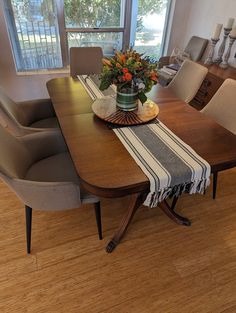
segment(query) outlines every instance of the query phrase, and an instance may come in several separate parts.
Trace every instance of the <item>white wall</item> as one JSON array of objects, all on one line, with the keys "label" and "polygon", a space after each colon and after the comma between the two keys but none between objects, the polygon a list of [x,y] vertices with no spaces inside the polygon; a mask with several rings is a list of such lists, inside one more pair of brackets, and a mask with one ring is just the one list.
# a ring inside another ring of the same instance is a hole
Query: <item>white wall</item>
[{"label": "white wall", "polygon": [[[210,39],[215,27],[216,23],[226,24],[227,20],[231,17],[235,18],[235,26],[236,24],[236,0],[191,0],[176,0],[176,12],[173,25],[172,32],[172,37],[175,38],[171,40],[168,51],[171,52],[174,47],[177,46],[180,48],[184,48],[192,35],[198,35],[198,36]],[[235,41],[232,51],[231,55],[230,62],[232,66],[236,67],[236,58],[233,57],[236,51],[236,43]],[[223,29],[221,35],[219,42],[216,47],[216,52],[221,42],[223,35]]]},{"label": "white wall", "polygon": [[185,46],[185,35],[189,18],[189,12],[191,9],[192,4],[194,0],[171,0],[175,2],[174,7],[173,17],[172,24],[170,30],[169,42],[167,52],[168,56],[171,53],[174,47],[179,47],[177,48],[183,49]]}]

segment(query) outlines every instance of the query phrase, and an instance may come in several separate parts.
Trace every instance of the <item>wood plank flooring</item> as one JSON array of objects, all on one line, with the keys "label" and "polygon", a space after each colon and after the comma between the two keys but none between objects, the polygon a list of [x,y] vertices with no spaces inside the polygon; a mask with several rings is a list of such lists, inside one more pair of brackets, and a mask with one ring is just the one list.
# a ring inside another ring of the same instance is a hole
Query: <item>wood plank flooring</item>
[{"label": "wood plank flooring", "polygon": [[105,253],[105,247],[117,227],[128,202],[128,198],[107,200],[102,200],[102,212],[104,235],[103,241],[98,241],[93,207],[88,205],[71,211],[54,213],[33,211],[32,254],[26,255],[24,212],[23,206],[5,184],[0,184],[0,312],[20,312],[107,313],[236,313],[236,169],[232,169],[219,174],[217,199],[212,201],[210,187],[205,196],[197,195],[192,196],[184,195],[177,204],[177,210],[192,220],[191,228],[177,226],[158,209],[150,209],[143,207],[138,211],[123,241],[112,254]]}]

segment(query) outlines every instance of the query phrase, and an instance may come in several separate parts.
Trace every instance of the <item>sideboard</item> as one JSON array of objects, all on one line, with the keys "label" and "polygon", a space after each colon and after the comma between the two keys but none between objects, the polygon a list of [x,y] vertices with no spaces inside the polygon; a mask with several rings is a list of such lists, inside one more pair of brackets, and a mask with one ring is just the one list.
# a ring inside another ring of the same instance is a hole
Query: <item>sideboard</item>
[{"label": "sideboard", "polygon": [[193,100],[189,103],[198,110],[201,110],[210,100],[224,81],[225,79],[230,78],[235,79],[236,81],[236,68],[230,67],[226,68],[228,69],[223,69],[219,67],[219,66],[215,64],[209,65],[201,64],[207,67],[209,71],[207,75],[197,93]]}]

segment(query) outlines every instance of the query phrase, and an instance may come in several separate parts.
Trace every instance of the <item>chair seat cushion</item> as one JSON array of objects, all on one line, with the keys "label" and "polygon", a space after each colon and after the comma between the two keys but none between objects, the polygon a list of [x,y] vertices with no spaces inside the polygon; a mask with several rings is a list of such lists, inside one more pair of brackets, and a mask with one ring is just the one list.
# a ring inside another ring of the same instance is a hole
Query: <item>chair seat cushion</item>
[{"label": "chair seat cushion", "polygon": [[60,153],[49,157],[39,161],[33,164],[27,171],[25,179],[34,181],[49,182],[74,182],[75,184],[79,184],[79,179],[77,175],[71,159],[69,153],[65,152],[66,153]]},{"label": "chair seat cushion", "polygon": [[35,128],[59,128],[59,125],[58,121],[56,117],[51,117],[53,118],[49,118],[43,119],[33,123],[30,125],[28,126]]},{"label": "chair seat cushion", "polygon": [[26,180],[41,182],[71,182],[77,185],[79,185],[80,189],[80,195],[82,203],[93,203],[99,201],[97,197],[89,193],[81,186],[79,177],[77,174],[69,153],[65,152],[63,153],[57,154],[39,161],[31,166],[28,170],[25,177]]}]

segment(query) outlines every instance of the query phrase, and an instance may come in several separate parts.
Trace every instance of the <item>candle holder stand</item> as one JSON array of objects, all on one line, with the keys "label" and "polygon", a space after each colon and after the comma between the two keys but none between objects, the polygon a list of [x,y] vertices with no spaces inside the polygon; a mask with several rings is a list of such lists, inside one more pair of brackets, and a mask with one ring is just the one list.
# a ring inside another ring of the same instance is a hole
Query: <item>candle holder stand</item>
[{"label": "candle holder stand", "polygon": [[224,28],[224,35],[223,40],[219,48],[218,52],[218,56],[214,61],[214,63],[216,63],[220,64],[223,60],[223,55],[225,50],[226,42],[227,38],[229,34],[232,29],[233,28]]},{"label": "candle holder stand", "polygon": [[205,64],[209,65],[213,64],[213,59],[215,47],[218,41],[219,41],[219,37],[218,39],[211,38],[211,41],[209,53],[207,58],[204,63]]},{"label": "candle holder stand", "polygon": [[231,37],[233,36],[229,35],[229,39],[230,39],[229,45],[227,50],[223,57],[223,61],[221,62],[219,66],[222,68],[227,68],[229,66],[228,62],[231,52],[232,47],[234,42],[236,39],[236,37]]}]

